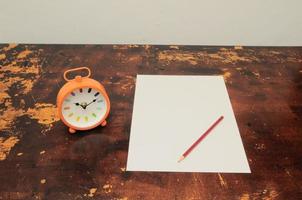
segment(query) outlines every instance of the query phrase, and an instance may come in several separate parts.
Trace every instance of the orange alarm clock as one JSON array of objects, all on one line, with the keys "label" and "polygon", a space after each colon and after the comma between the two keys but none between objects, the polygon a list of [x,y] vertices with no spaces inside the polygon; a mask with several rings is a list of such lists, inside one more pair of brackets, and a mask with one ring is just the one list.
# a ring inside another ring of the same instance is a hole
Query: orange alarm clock
[{"label": "orange alarm clock", "polygon": [[[59,116],[65,125],[69,127],[69,132],[74,133],[78,130],[87,130],[92,129],[100,125],[104,127],[107,123],[106,119],[108,116],[110,109],[110,103],[109,98],[104,88],[101,83],[95,80],[90,78],[91,72],[89,68],[85,67],[80,67],[78,68],[71,69],[64,72],[64,78],[67,82],[60,90],[57,96],[57,104]],[[78,70],[85,70],[89,73],[84,77],[78,75],[73,79],[68,79],[67,76],[70,72],[80,71]]]}]

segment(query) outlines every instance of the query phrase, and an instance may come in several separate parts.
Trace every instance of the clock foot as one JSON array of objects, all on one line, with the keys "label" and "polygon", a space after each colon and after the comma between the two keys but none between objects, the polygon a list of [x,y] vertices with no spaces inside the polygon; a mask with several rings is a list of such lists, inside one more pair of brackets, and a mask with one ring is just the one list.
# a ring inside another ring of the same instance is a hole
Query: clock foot
[{"label": "clock foot", "polygon": [[69,128],[69,133],[71,134],[73,134],[77,131],[71,128]]},{"label": "clock foot", "polygon": [[105,119],[101,124],[102,127],[106,126],[107,122]]}]

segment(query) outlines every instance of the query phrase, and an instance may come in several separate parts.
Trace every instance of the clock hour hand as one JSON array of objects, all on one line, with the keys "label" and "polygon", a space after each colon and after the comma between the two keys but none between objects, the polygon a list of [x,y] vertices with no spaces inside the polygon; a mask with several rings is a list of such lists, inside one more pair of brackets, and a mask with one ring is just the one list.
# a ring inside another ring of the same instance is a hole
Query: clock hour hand
[{"label": "clock hour hand", "polygon": [[85,102],[85,104],[81,103],[82,104],[78,103],[73,103],[77,106],[80,106],[84,109],[86,109],[87,105]]}]

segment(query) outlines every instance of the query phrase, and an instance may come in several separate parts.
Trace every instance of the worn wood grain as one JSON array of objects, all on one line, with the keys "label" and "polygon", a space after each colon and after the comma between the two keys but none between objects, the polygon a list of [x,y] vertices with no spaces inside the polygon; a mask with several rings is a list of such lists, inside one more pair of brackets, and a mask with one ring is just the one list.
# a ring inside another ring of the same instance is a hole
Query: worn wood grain
[{"label": "worn wood grain", "polygon": [[[0,50],[0,199],[156,199],[220,199],[302,199],[302,57],[302,48],[282,48],[183,46],[89,45],[29,45],[1,44]],[[186,173],[125,172],[136,74],[224,75],[228,90],[252,173],[248,174]],[[79,66],[89,66],[92,70],[92,77],[103,83],[108,91],[112,104],[108,126],[73,135],[68,134],[67,129],[57,117],[55,103],[57,92],[64,83],[62,74],[66,69]]]}]

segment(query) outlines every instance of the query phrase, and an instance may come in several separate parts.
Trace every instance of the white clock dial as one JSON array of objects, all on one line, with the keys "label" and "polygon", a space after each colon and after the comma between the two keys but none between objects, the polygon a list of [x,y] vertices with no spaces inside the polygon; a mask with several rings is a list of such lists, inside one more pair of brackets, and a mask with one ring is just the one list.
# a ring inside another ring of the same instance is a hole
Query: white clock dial
[{"label": "white clock dial", "polygon": [[104,117],[106,113],[107,108],[107,104],[105,98],[100,91],[92,88],[81,88],[73,91],[68,95],[64,99],[62,107],[62,114],[66,122],[73,126],[80,128],[85,128],[93,126],[100,122]]}]

